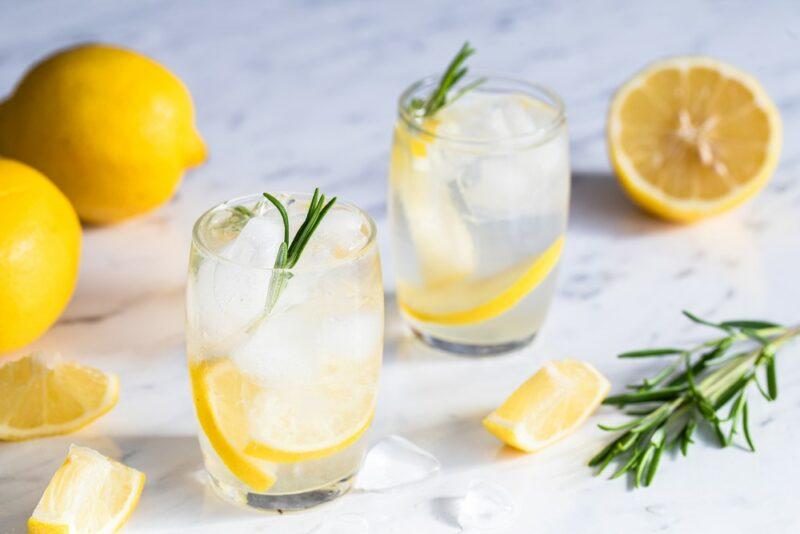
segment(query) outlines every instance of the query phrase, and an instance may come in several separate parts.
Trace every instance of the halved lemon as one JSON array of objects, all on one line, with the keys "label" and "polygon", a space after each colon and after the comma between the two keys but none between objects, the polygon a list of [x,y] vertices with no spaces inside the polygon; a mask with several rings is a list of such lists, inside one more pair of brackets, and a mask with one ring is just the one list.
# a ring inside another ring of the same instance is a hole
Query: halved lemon
[{"label": "halved lemon", "polygon": [[112,409],[117,403],[119,392],[119,381],[117,377],[93,368],[73,363],[55,363],[49,366],[41,356],[29,356],[0,365],[0,440],[18,440],[69,433],[84,427]]},{"label": "halved lemon", "polygon": [[549,361],[523,384],[496,410],[483,420],[483,425],[494,435],[506,444],[525,452],[536,452],[571,433],[586,420],[606,396],[611,384],[589,363],[568,359],[563,361]]},{"label": "halved lemon", "polygon": [[375,365],[343,357],[332,359],[324,368],[321,378],[315,384],[265,387],[251,409],[251,419],[253,423],[252,439],[245,449],[246,453],[261,459],[277,463],[299,462],[326,457],[342,451],[359,439],[369,427],[373,418],[375,401],[375,384],[378,370]]},{"label": "halved lemon", "polygon": [[106,457],[92,449],[71,445],[65,462],[55,473],[28,521],[28,532],[34,534],[72,534],[87,533],[110,534],[118,531],[129,518],[136,507],[145,482],[145,474]]},{"label": "halved lemon", "polygon": [[244,449],[250,440],[250,430],[247,410],[259,392],[259,387],[238,370],[234,364],[227,358],[204,360],[190,364],[190,375],[196,411],[201,428],[217,455],[234,476],[256,491],[261,492],[265,491],[274,484],[276,478],[255,460],[245,454]]},{"label": "halved lemon", "polygon": [[557,264],[563,248],[564,236],[559,236],[543,253],[531,261],[527,261],[491,277],[476,279],[461,279],[429,286],[416,286],[400,282],[398,286],[398,297],[401,309],[415,320],[443,325],[462,325],[480,322],[496,317],[512,308],[539,285],[553,270]]},{"label": "halved lemon", "polygon": [[636,203],[655,214],[674,221],[689,222],[722,212],[742,203],[763,187],[775,169],[782,144],[781,120],[776,106],[756,79],[726,63],[706,57],[676,57],[654,63],[628,81],[615,95],[610,108],[607,135],[611,160],[625,190]]}]

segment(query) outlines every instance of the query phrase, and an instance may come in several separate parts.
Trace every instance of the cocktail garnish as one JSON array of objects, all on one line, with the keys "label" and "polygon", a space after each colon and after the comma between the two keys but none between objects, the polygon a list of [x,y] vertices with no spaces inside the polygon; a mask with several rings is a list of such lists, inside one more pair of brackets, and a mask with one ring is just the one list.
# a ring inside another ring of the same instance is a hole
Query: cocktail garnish
[{"label": "cocktail garnish", "polygon": [[291,269],[297,264],[306,245],[324,217],[337,200],[335,196],[326,203],[324,194],[320,194],[319,189],[316,187],[304,221],[299,228],[290,243],[289,237],[290,231],[287,211],[281,202],[271,194],[264,192],[263,196],[276,207],[280,214],[284,227],[284,239],[279,248],[274,265],[274,270],[270,280],[266,310],[267,315],[272,311],[281,293],[293,275],[285,269]]},{"label": "cocktail garnish", "polygon": [[442,108],[452,103],[469,91],[474,89],[486,81],[485,77],[477,79],[456,91],[450,97],[450,94],[458,83],[468,73],[468,68],[462,64],[477,51],[466,41],[454,58],[453,58],[442,76],[436,89],[425,100],[420,98],[411,99],[410,110],[415,115],[425,117],[432,117]]}]

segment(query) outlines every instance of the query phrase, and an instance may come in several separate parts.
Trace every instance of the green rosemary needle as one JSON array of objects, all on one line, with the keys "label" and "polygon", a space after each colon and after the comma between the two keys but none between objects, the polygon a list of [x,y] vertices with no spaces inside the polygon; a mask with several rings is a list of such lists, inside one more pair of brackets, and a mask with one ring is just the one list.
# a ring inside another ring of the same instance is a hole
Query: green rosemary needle
[{"label": "green rosemary needle", "polygon": [[[714,323],[684,310],[684,315],[694,322],[724,332],[725,336],[715,338],[690,349],[662,348],[639,350],[619,354],[620,358],[677,358],[660,372],[629,388],[630,392],[608,397],[603,403],[621,407],[638,406],[627,413],[637,418],[616,427],[600,425],[603,430],[622,433],[590,460],[589,465],[601,472],[612,462],[617,461],[621,464],[611,478],[629,473],[635,487],[648,486],[652,483],[665,448],[676,447],[686,456],[694,432],[700,424],[708,425],[713,431],[721,447],[730,446],[736,434],[741,433],[750,450],[755,452],[755,446],[750,432],[747,387],[753,384],[769,402],[777,398],[776,352],[786,342],[800,335],[800,326],[786,327],[767,321],[739,320]],[[764,369],[766,388],[761,385],[757,373],[760,368]],[[727,405],[727,414],[720,415]],[[742,351],[744,343],[750,345]]]},{"label": "green rosemary needle", "polygon": [[276,304],[279,297],[292,275],[287,269],[291,269],[297,264],[306,245],[326,214],[336,202],[335,196],[326,203],[325,195],[319,193],[319,188],[315,188],[305,219],[290,242],[290,231],[287,211],[281,202],[274,196],[266,192],[262,195],[277,208],[281,217],[284,228],[284,239],[280,246],[274,265],[274,269],[269,284],[266,314],[270,313]]},{"label": "green rosemary needle", "polygon": [[468,58],[477,51],[466,41],[447,67],[437,86],[426,99],[414,98],[410,104],[411,111],[415,114],[425,117],[432,117],[442,108],[455,101],[469,91],[474,89],[486,81],[486,78],[480,78],[453,92],[453,90],[469,71],[464,64]]}]

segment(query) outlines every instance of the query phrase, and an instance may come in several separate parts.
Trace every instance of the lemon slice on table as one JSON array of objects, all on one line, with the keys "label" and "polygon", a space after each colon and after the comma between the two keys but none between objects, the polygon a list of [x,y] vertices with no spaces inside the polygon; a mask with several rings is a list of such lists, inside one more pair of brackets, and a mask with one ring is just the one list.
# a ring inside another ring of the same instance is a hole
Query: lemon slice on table
[{"label": "lemon slice on table", "polygon": [[86,533],[110,534],[118,531],[129,518],[136,507],[145,482],[145,474],[106,457],[91,449],[72,445],[65,462],[55,473],[28,521],[28,531],[32,534],[63,534]]},{"label": "lemon slice on table", "polygon": [[637,204],[657,215],[674,221],[691,222],[729,209],[747,200],[763,187],[773,172],[779,157],[782,139],[781,123],[778,110],[763,88],[755,78],[725,63],[707,57],[676,57],[654,63],[628,81],[614,96],[610,109],[607,134],[610,157],[624,189]]},{"label": "lemon slice on table", "polygon": [[290,385],[264,388],[251,413],[252,420],[256,422],[251,441],[245,449],[246,453],[264,460],[277,463],[299,462],[327,457],[344,450],[358,440],[368,429],[373,419],[375,399],[376,366],[359,361],[340,358],[331,360],[318,383],[302,386]]},{"label": "lemon slice on table", "polygon": [[196,411],[201,428],[216,453],[227,468],[240,480],[256,491],[263,492],[270,488],[275,482],[274,476],[268,472],[256,461],[245,454],[244,449],[249,441],[249,424],[247,410],[259,392],[259,387],[238,370],[228,358],[199,361],[190,365],[190,375]]},{"label": "lemon slice on table", "polygon": [[420,272],[427,283],[438,283],[444,281],[464,278],[474,271],[476,261],[474,241],[461,214],[453,201],[451,187],[446,181],[447,177],[435,173],[430,160],[430,146],[433,140],[427,132],[435,129],[437,123],[429,118],[425,124],[426,132],[422,132],[410,131],[406,125],[398,125],[395,130],[395,139],[392,151],[390,175],[390,180],[409,233],[419,265]]},{"label": "lemon slice on table", "polygon": [[72,363],[55,363],[49,366],[41,357],[32,355],[0,365],[0,440],[18,440],[69,433],[84,427],[112,409],[117,403],[119,392],[119,381],[117,377],[93,368]]},{"label": "lemon slice on table", "polygon": [[512,308],[539,285],[553,270],[557,264],[563,248],[564,236],[559,236],[544,252],[532,261],[526,261],[512,268],[491,277],[467,280],[456,280],[452,282],[428,286],[415,286],[403,283],[398,283],[398,296],[401,309],[411,317],[420,321],[444,325],[462,325],[480,322],[496,317]]},{"label": "lemon slice on table", "polygon": [[611,384],[589,363],[568,359],[548,362],[519,388],[496,410],[483,420],[483,425],[494,435],[508,445],[525,452],[536,452],[571,433],[586,420],[606,396]]}]

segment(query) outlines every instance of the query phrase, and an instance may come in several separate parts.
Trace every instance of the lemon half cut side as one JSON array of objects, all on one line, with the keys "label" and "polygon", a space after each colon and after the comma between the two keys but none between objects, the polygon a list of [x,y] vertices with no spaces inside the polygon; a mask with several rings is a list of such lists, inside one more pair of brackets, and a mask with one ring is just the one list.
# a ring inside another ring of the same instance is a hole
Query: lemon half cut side
[{"label": "lemon half cut side", "polygon": [[634,202],[655,215],[678,222],[690,222],[728,210],[754,196],[766,183],[776,167],[782,144],[782,130],[779,112],[766,91],[755,78],[730,65],[708,57],[676,57],[653,63],[622,86],[613,98],[609,113],[607,136],[610,158],[624,189]]}]

